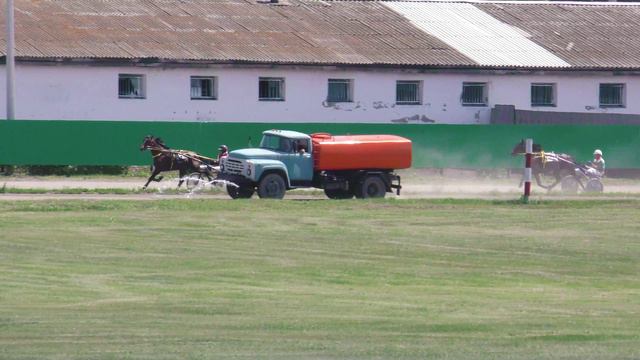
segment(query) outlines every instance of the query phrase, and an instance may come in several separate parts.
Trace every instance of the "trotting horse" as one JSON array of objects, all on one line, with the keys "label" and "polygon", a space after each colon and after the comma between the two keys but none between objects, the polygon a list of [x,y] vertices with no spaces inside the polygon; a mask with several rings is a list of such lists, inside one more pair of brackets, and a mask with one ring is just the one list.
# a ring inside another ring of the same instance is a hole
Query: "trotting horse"
[{"label": "trotting horse", "polygon": [[[556,186],[566,176],[570,175],[575,176],[575,170],[578,166],[575,160],[572,156],[565,154],[559,154],[552,152],[544,152],[540,144],[533,144],[533,150],[531,162],[531,168],[532,174],[535,178],[538,185],[545,189],[550,190]],[[524,155],[526,152],[524,139],[515,146],[512,151],[512,156],[519,155]],[[543,185],[539,175],[551,176],[556,180],[550,185]],[[522,187],[523,180],[520,184]]]},{"label": "trotting horse", "polygon": [[151,175],[143,188],[145,190],[151,181],[160,182],[164,176],[155,177],[161,172],[178,170],[180,179],[178,185],[179,188],[184,180],[185,175],[200,171],[200,166],[206,163],[198,153],[182,150],[174,150],[165,145],[161,138],[149,135],[144,138],[139,151],[150,150],[153,157],[153,164],[151,167]]}]

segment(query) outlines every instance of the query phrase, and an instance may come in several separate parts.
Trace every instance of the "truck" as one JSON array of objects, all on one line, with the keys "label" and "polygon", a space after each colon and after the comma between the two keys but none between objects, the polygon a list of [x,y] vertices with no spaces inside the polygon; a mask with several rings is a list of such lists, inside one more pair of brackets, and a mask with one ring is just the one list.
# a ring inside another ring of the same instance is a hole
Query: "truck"
[{"label": "truck", "polygon": [[333,135],[326,133],[305,134],[300,132],[285,130],[264,130],[259,148],[251,148],[232,151],[221,161],[218,179],[233,183],[226,187],[229,196],[235,199],[252,197],[256,191],[260,198],[283,199],[287,190],[299,188],[314,188],[323,189],[326,196],[332,199],[365,198],[380,198],[393,191],[399,196],[401,188],[401,177],[393,171],[411,167],[412,155],[412,145],[410,140],[396,135]]}]

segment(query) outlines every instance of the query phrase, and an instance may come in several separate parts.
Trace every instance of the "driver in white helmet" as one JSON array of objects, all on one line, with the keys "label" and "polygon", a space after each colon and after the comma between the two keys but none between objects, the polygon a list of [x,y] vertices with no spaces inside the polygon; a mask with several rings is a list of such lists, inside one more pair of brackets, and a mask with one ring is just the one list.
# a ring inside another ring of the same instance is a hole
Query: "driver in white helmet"
[{"label": "driver in white helmet", "polygon": [[596,149],[593,154],[595,158],[588,165],[592,168],[589,170],[593,170],[597,172],[596,175],[601,176],[603,176],[605,171],[605,161],[602,155],[603,155],[602,151],[600,149]]}]

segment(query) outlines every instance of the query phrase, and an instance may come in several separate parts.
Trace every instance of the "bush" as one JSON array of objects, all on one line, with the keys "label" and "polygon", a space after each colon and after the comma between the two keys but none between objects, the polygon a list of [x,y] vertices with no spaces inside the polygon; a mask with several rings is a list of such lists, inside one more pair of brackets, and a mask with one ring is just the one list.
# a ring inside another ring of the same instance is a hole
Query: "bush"
[{"label": "bush", "polygon": [[11,165],[0,165],[0,175],[3,175],[8,176],[13,174],[15,170],[16,167]]}]

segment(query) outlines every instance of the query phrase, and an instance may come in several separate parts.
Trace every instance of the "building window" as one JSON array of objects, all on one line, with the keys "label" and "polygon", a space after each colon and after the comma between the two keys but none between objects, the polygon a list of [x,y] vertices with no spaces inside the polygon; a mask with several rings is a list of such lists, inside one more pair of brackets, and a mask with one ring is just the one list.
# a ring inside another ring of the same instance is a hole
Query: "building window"
[{"label": "building window", "polygon": [[543,83],[531,83],[531,106],[535,107],[552,106],[556,106],[555,93],[555,84]]},{"label": "building window", "polygon": [[486,106],[488,102],[487,87],[487,83],[471,82],[463,82],[463,88],[461,100],[463,106]]},{"label": "building window", "polygon": [[215,77],[211,77],[191,76],[191,100],[214,100],[217,98],[216,85]]},{"label": "building window", "polygon": [[349,79],[328,79],[328,87],[327,102],[335,103],[342,102],[353,102],[353,81]]},{"label": "building window", "polygon": [[259,78],[259,101],[284,101],[284,78]]},{"label": "building window", "polygon": [[421,104],[421,98],[422,100],[421,91],[421,81],[397,81],[396,86],[396,104],[401,105],[417,105]]},{"label": "building window", "polygon": [[136,99],[145,99],[144,77],[143,75],[119,74],[119,85],[118,89],[119,93],[119,98]]},{"label": "building window", "polygon": [[625,107],[625,84],[600,84],[599,91],[599,103],[600,107]]}]

